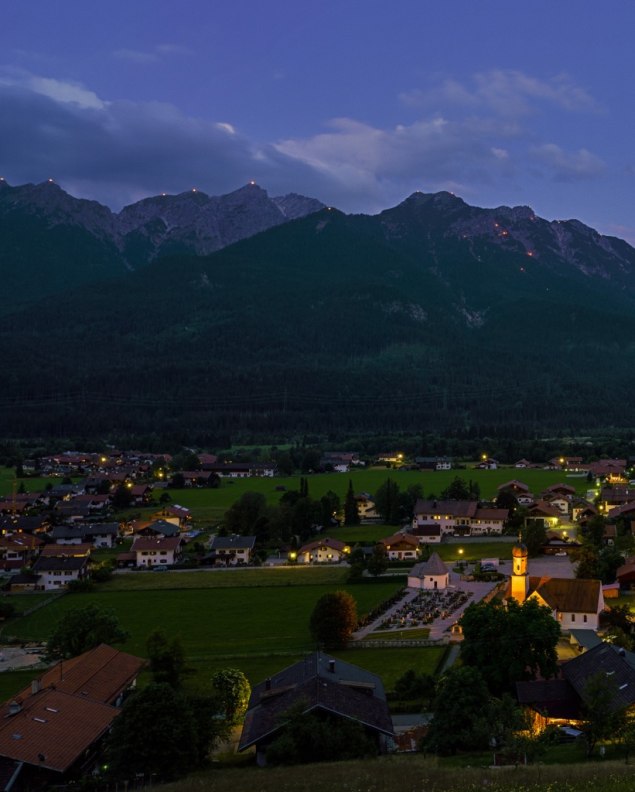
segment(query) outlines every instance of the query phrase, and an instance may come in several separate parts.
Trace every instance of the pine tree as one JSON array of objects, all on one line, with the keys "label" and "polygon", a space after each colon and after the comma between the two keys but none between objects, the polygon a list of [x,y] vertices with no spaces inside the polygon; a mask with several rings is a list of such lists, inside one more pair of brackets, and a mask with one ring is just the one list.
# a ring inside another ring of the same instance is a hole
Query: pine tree
[{"label": "pine tree", "polygon": [[352,480],[349,480],[349,485],[345,500],[344,513],[344,524],[347,526],[356,525],[360,524],[360,518],[356,499],[355,498],[353,487]]}]

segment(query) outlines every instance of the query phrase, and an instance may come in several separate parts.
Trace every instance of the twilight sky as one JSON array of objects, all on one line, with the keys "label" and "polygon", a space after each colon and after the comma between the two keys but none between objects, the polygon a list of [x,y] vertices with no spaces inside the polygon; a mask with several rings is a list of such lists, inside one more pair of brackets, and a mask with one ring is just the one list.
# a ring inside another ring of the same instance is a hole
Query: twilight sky
[{"label": "twilight sky", "polygon": [[199,189],[214,195],[230,192],[253,178],[273,196],[292,191],[316,197],[345,211],[373,213],[398,203],[417,188],[427,193],[447,188],[476,206],[527,204],[547,219],[576,217],[603,232],[635,241],[634,65],[635,4],[630,0],[534,0],[527,2],[508,0],[317,0],[225,0],[115,0],[99,3],[82,0],[5,0],[0,8],[0,172],[12,185],[52,178],[73,195],[98,199],[115,209],[149,194]]}]

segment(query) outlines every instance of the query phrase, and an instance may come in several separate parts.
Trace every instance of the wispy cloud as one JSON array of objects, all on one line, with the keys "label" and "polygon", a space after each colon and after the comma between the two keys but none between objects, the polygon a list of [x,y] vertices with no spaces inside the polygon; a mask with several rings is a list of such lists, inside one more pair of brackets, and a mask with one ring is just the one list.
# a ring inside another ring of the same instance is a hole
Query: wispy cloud
[{"label": "wispy cloud", "polygon": [[584,148],[574,152],[568,152],[552,142],[530,148],[530,154],[536,162],[546,167],[549,178],[558,181],[576,181],[593,179],[600,175],[607,169],[604,161]]},{"label": "wispy cloud", "polygon": [[427,89],[416,89],[403,92],[398,96],[405,106],[423,108],[450,105],[474,111],[484,111],[507,117],[522,116],[535,112],[543,105],[551,105],[570,112],[598,112],[601,106],[585,88],[577,84],[566,74],[562,73],[547,79],[541,79],[516,70],[503,70],[499,69],[476,73],[464,82],[448,77],[440,79],[436,85]]}]

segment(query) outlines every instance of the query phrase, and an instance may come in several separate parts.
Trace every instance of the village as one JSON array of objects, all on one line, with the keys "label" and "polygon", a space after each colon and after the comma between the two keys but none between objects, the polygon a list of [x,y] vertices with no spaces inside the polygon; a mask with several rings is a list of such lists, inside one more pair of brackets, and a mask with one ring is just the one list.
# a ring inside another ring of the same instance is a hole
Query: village
[{"label": "village", "polygon": [[[294,605],[275,599],[291,618],[307,619],[318,595],[344,587],[359,599],[358,616],[342,651],[330,652],[327,640],[313,649],[306,633],[273,639],[261,606],[247,605],[263,619],[259,649],[244,665],[252,690],[242,721],[234,726],[233,751],[254,756],[259,765],[275,760],[280,717],[311,689],[311,679],[323,679],[325,698],[311,699],[305,711],[327,711],[361,724],[378,752],[415,752],[434,733],[434,704],[406,697],[406,715],[394,712],[395,692],[406,673],[427,674],[439,686],[462,668],[454,663],[473,639],[467,619],[474,607],[514,608],[537,603],[557,627],[557,671],[519,676],[509,688],[537,736],[555,728],[562,740],[585,737],[587,725],[586,685],[599,674],[611,677],[618,687],[607,692],[613,711],[623,713],[635,705],[635,666],[629,596],[635,577],[635,490],[630,484],[627,459],[586,463],[580,458],[558,457],[544,463],[504,465],[484,455],[466,468],[445,457],[407,459],[395,451],[364,461],[349,452],[327,452],[319,459],[320,471],[303,476],[281,476],[274,462],[225,462],[210,454],[189,455],[190,468],[176,467],[168,454],[66,452],[57,456],[23,461],[15,475],[5,477],[5,493],[0,501],[0,567],[4,572],[1,682],[29,672],[34,684],[7,692],[7,727],[0,731],[0,756],[10,772],[33,784],[66,782],[101,760],[101,746],[139,674],[147,676],[143,634],[128,640],[123,650],[92,647],[71,661],[77,677],[72,690],[51,685],[57,665],[45,666],[44,645],[54,623],[36,624],[34,610],[60,617],[97,592],[102,600],[125,595],[123,622],[138,602],[168,614],[170,591],[191,590],[192,615],[202,612],[208,593],[225,602],[259,591],[282,595],[289,584],[300,599]],[[270,527],[280,516],[273,505],[280,500],[298,533],[265,531],[262,514],[239,511],[255,494],[268,501]],[[224,615],[215,628],[193,627],[183,645],[195,640],[214,667],[214,653],[229,656],[218,631]],[[49,717],[66,706],[78,724],[88,718],[94,729],[79,729],[68,741],[74,750],[53,760],[59,727],[68,730],[68,720]],[[334,506],[324,523],[297,521],[297,503],[310,500],[309,489]],[[96,666],[111,683],[85,701],[85,716],[76,700]],[[165,629],[168,637],[181,636],[189,617],[182,613],[179,627],[166,616],[148,621],[147,612],[135,623]],[[382,496],[409,487],[398,511]],[[501,744],[495,762],[518,761],[518,755]],[[21,718],[20,734],[35,730],[25,743],[12,737]],[[276,655],[281,649],[298,662],[290,665]],[[616,733],[603,735],[604,744],[620,743]],[[216,498],[223,502],[214,513],[206,506]],[[109,712],[95,720],[91,708]]]}]

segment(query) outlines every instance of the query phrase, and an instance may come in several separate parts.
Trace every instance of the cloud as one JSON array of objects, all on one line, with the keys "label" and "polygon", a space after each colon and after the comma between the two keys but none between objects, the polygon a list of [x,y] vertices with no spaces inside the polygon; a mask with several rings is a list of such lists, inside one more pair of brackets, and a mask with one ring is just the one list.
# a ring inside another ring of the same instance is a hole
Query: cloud
[{"label": "cloud", "polygon": [[[0,170],[10,183],[38,182],[51,176],[72,194],[96,199],[115,208],[151,194],[183,191],[195,187],[212,194],[226,193],[254,179],[274,195],[299,191],[347,211],[377,212],[417,191],[450,190],[478,203],[490,187],[492,194],[526,194],[526,175],[567,183],[602,175],[605,163],[585,148],[572,153],[528,133],[521,119],[492,113],[455,115],[443,112],[421,112],[413,122],[381,127],[345,117],[333,119],[318,133],[301,138],[289,137],[272,142],[250,140],[232,121],[188,116],[172,104],[156,102],[108,101],[79,83],[6,69],[0,73]],[[516,80],[527,92],[542,93],[537,84]],[[458,98],[461,92],[457,83],[450,92]],[[495,95],[504,93],[499,85]]]},{"label": "cloud", "polygon": [[232,191],[253,178],[275,194],[298,191],[300,185],[315,196],[326,194],[329,186],[322,175],[303,162],[286,156],[271,145],[253,143],[228,123],[210,121],[186,115],[173,105],[156,102],[141,103],[103,100],[80,86],[58,80],[5,74],[0,76],[0,169],[9,183],[38,182],[52,176],[63,188],[76,195],[97,199],[116,208],[144,196],[165,192],[181,192],[194,186],[213,194]]},{"label": "cloud", "polygon": [[542,145],[531,147],[530,154],[534,160],[545,168],[548,176],[555,181],[571,182],[596,178],[606,170],[606,165],[601,159],[583,147],[575,152],[567,152],[554,143],[547,143]]},{"label": "cloud", "polygon": [[516,70],[498,69],[475,73],[465,84],[453,78],[440,79],[439,84],[428,90],[417,89],[400,93],[399,97],[402,103],[408,107],[421,108],[443,105],[491,112],[503,117],[515,117],[527,115],[537,111],[543,105],[552,105],[569,112],[597,112],[600,108],[595,99],[582,87],[578,85],[565,73],[546,79],[540,79]]}]

